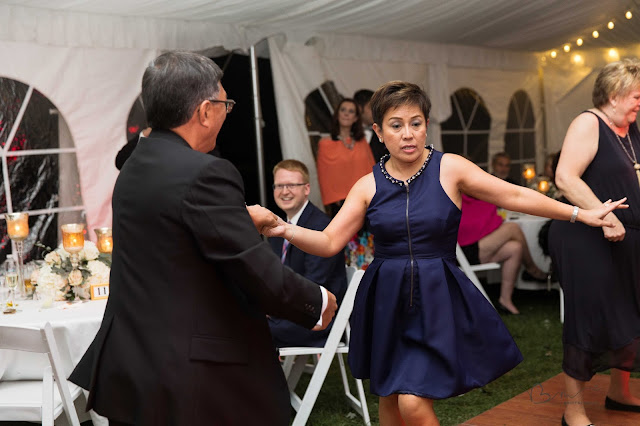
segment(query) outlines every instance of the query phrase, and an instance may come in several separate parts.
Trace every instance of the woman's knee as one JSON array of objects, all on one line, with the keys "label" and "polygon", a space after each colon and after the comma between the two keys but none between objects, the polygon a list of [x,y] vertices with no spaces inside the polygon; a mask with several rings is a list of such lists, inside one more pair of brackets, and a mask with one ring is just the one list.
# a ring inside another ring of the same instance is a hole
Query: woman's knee
[{"label": "woman's knee", "polygon": [[510,240],[505,243],[502,248],[507,255],[508,258],[514,258],[521,259],[523,255],[523,246],[521,242],[514,240]]},{"label": "woman's knee", "polygon": [[433,400],[409,394],[402,394],[398,396],[398,406],[402,417],[406,423],[413,424],[417,421],[430,419],[435,416],[433,409]]}]

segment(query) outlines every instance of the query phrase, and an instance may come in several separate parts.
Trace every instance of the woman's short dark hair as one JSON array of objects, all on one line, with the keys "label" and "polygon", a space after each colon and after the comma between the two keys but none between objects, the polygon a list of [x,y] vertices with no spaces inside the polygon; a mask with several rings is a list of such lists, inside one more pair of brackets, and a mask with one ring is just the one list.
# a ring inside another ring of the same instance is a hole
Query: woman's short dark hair
[{"label": "woman's short dark hair", "polygon": [[424,115],[425,120],[428,120],[431,107],[431,102],[427,94],[417,85],[412,83],[401,81],[391,81],[382,85],[376,90],[371,99],[372,120],[381,127],[384,114],[388,111],[404,105],[414,105],[419,107]]},{"label": "woman's short dark hair", "polygon": [[184,51],[171,51],[162,54],[152,61],[145,71],[142,81],[142,100],[149,126],[155,129],[172,129],[180,126],[188,122],[197,106],[204,100],[217,97],[219,90],[219,85],[223,72],[211,59],[196,53]]},{"label": "woman's short dark hair", "polygon": [[600,108],[608,103],[610,98],[627,95],[632,90],[640,86],[640,61],[634,58],[632,59],[627,58],[620,61],[609,63],[599,73],[594,84],[594,88],[592,94],[592,100],[593,104],[596,108]]},{"label": "woman's short dark hair", "polygon": [[363,138],[364,138],[364,130],[362,122],[362,112],[357,104],[354,99],[350,98],[345,98],[340,101],[338,105],[335,109],[332,117],[331,128],[331,134],[332,140],[338,140],[340,133],[340,124],[338,119],[339,115],[340,108],[343,104],[348,102],[354,104],[356,109],[356,113],[357,119],[352,125],[350,131],[351,136],[355,142]]}]

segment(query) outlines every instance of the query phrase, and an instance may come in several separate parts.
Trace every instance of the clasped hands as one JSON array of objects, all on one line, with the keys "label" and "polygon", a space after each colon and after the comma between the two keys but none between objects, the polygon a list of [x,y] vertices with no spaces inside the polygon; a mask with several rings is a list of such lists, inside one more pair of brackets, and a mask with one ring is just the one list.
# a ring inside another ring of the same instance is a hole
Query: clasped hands
[{"label": "clasped hands", "polygon": [[[284,237],[287,223],[278,216],[269,210],[259,205],[254,205],[246,207],[258,232],[268,237]],[[338,307],[335,295],[327,290],[328,303],[322,314],[322,325],[317,325],[311,330],[318,331],[326,329],[335,315],[336,311]]]},{"label": "clasped hands", "polygon": [[270,237],[284,237],[287,223],[278,216],[269,210],[259,205],[252,205],[246,207],[256,228],[260,234]]}]

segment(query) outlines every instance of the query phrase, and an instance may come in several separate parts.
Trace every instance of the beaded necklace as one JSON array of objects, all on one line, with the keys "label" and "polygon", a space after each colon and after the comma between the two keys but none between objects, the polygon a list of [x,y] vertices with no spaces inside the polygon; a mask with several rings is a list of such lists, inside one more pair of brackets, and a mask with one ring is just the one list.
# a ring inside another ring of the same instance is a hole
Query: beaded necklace
[{"label": "beaded necklace", "polygon": [[627,133],[626,138],[628,141],[631,152],[631,155],[623,143],[622,140],[615,130],[613,129],[614,125],[612,121],[608,115],[604,111],[600,110],[605,116],[608,120],[614,134],[616,138],[627,157],[632,163],[638,179],[639,184],[640,186],[640,164],[638,163],[634,148],[630,136],[630,132],[628,128]]},{"label": "beaded necklace", "polygon": [[[394,184],[397,184],[401,186],[405,185],[404,181],[397,179],[393,177],[388,173],[384,164],[389,157],[390,159],[390,154],[385,154],[380,160],[379,165],[383,174],[388,180]],[[412,176],[406,181],[407,185],[417,178],[424,170],[428,164],[432,155],[434,148],[433,144],[429,144],[431,145],[425,146],[425,149],[429,149],[429,153],[426,159],[420,169]]]}]

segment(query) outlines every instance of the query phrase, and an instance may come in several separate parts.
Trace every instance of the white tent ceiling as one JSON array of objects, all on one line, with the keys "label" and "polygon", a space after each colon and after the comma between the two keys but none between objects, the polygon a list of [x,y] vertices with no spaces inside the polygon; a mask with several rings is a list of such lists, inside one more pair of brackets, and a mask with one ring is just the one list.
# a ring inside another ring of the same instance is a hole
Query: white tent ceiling
[{"label": "white tent ceiling", "polygon": [[[60,22],[72,15],[76,19],[85,17],[89,33],[98,30],[109,31],[105,23],[110,19],[115,25],[141,25],[150,30],[157,23],[177,33],[186,40],[215,31],[216,27],[233,25],[238,31],[238,45],[225,47],[245,47],[264,37],[277,33],[298,34],[307,37],[316,33],[348,34],[426,42],[464,45],[515,50],[545,51],[582,37],[586,40],[585,46],[597,47],[624,46],[640,42],[640,0],[405,0],[399,1],[373,0],[111,0],[0,0],[0,13],[7,21],[14,17],[27,14],[37,18],[42,11],[55,12]],[[626,10],[634,11],[637,19],[628,21],[623,17]],[[611,32],[604,27],[611,18],[617,26]],[[597,41],[588,35],[597,28],[602,35]],[[136,45],[137,47],[170,48],[186,46]],[[10,35],[1,33],[11,27],[1,25],[0,38],[7,39]],[[96,27],[90,24],[100,15],[102,24]],[[52,37],[50,42],[54,44],[57,37]],[[68,32],[69,28],[57,28]],[[90,36],[85,43],[93,41]],[[212,47],[203,45],[197,48]]]}]

